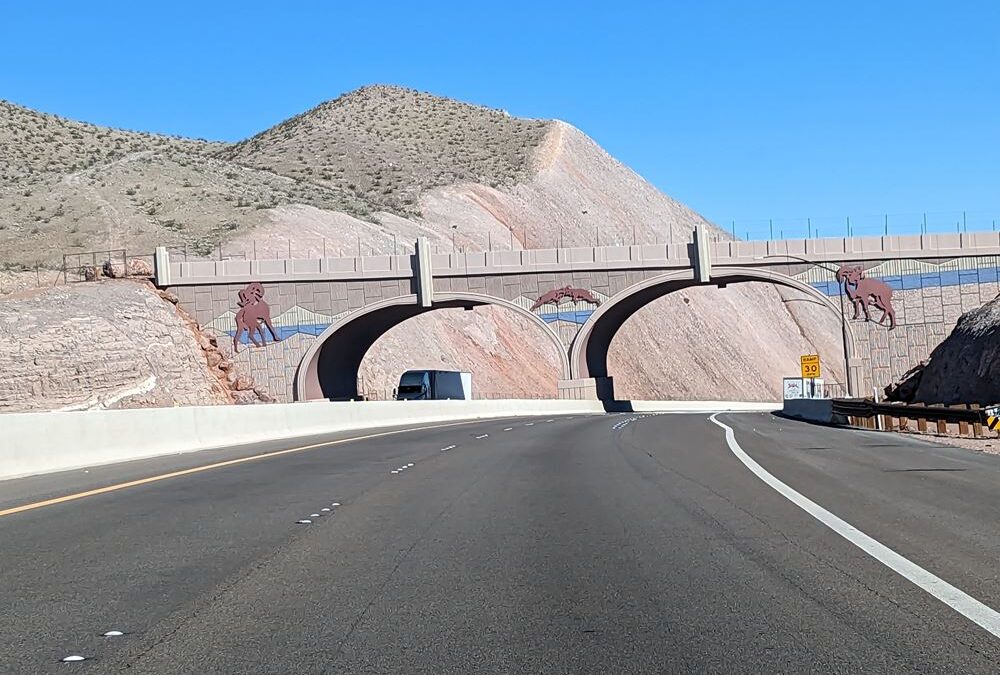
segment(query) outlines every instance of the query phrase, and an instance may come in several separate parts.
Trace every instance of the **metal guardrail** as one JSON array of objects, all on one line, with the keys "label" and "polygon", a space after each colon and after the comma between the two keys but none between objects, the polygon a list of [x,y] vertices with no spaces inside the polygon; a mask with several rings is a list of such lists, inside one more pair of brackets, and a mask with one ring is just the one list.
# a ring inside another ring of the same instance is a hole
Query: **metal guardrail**
[{"label": "metal guardrail", "polygon": [[911,421],[915,426],[916,431],[928,432],[928,422],[934,423],[936,432],[943,435],[950,433],[949,425],[957,425],[957,435],[979,437],[984,436],[984,426],[988,427],[988,410],[993,410],[996,406],[981,406],[977,404],[932,405],[890,402],[876,402],[871,399],[844,399],[833,400],[833,413],[847,417],[852,425],[887,430],[912,430]]}]

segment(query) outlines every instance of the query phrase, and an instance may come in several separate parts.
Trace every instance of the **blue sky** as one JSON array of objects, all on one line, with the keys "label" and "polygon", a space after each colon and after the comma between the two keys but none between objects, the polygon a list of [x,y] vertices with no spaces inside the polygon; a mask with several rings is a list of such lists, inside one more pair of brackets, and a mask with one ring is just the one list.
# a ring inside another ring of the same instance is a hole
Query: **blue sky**
[{"label": "blue sky", "polygon": [[891,231],[918,231],[925,211],[932,230],[955,230],[965,210],[968,229],[990,229],[1000,212],[1000,2],[801,2],[530,2],[322,2],[18,3],[5,1],[0,22],[0,98],[99,124],[234,141],[365,83],[393,83],[505,109],[516,115],[563,119],[577,126],[655,185],[728,228],[735,219],[737,235],[767,236],[772,217],[776,236],[804,233],[806,216],[823,235],[843,234],[850,215],[854,232],[880,231],[888,213]]}]

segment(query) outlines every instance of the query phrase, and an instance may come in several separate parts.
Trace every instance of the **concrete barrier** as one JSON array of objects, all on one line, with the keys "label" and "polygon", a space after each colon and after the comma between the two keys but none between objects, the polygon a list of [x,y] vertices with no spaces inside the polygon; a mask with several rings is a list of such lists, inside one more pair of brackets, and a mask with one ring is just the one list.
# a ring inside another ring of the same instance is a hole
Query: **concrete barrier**
[{"label": "concrete barrier", "polygon": [[635,412],[678,413],[753,412],[774,412],[782,409],[781,403],[777,402],[708,401],[647,401],[638,400],[629,402]]},{"label": "concrete barrier", "polygon": [[352,402],[319,402],[242,406],[202,406],[73,412],[18,413],[0,415],[0,479],[277,439],[301,437],[361,429],[459,420],[522,415],[601,413],[603,408],[598,401],[565,401],[508,400],[504,401]]},{"label": "concrete barrier", "polygon": [[797,419],[828,424],[842,424],[847,422],[842,415],[833,415],[833,401],[829,399],[789,399],[784,401],[782,412],[786,416]]},{"label": "concrete barrier", "polygon": [[[361,429],[514,416],[586,414],[602,414],[606,410],[600,401],[552,400],[465,401],[315,402],[242,406],[203,406],[72,412],[15,413],[0,415],[0,480],[23,476],[278,439],[303,437]],[[697,412],[775,409],[775,405],[732,402],[636,402],[634,412]]]}]

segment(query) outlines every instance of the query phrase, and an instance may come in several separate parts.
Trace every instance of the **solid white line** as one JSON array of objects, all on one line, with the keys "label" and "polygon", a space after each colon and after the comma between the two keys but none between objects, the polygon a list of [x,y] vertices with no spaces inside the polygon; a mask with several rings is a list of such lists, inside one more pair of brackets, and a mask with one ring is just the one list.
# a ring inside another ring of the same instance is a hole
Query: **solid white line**
[{"label": "solid white line", "polygon": [[931,573],[862,532],[793,489],[771,474],[746,453],[737,442],[732,428],[716,419],[717,413],[710,416],[709,420],[724,429],[727,443],[734,455],[758,477],[789,500],[841,536],[884,565],[902,576],[995,636],[1000,638],[1000,613]]}]

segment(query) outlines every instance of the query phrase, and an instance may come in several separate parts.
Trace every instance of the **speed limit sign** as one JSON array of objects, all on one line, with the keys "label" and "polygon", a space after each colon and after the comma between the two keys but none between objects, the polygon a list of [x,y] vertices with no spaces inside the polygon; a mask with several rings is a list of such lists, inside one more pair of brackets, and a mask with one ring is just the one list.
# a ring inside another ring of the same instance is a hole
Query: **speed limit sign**
[{"label": "speed limit sign", "polygon": [[800,356],[801,374],[802,378],[817,378],[821,377],[820,359],[818,354],[811,354],[809,355],[804,355]]}]

